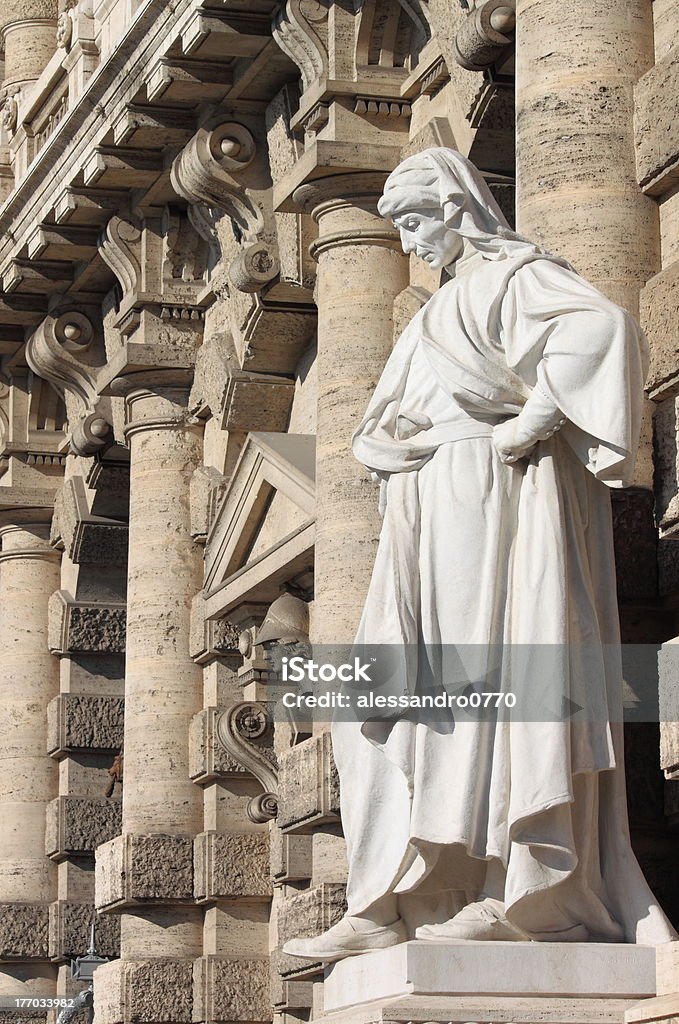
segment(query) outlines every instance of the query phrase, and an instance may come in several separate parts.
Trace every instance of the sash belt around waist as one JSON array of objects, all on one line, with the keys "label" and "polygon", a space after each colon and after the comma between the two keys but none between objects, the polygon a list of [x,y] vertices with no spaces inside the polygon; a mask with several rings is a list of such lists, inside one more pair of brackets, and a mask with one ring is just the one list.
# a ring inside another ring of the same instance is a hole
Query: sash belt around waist
[{"label": "sash belt around waist", "polygon": [[438,447],[442,444],[456,441],[486,437],[491,438],[495,424],[478,421],[465,421],[438,425],[429,428],[415,433],[409,437],[408,441],[414,443],[417,447],[426,446]]}]

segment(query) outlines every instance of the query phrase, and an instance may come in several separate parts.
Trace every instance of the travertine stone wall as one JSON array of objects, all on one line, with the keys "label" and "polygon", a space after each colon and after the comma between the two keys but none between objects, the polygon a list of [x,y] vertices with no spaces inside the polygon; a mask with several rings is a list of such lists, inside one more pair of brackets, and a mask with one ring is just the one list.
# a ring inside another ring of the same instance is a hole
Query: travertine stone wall
[{"label": "travertine stone wall", "polygon": [[58,665],[47,649],[47,610],[49,598],[59,583],[59,554],[49,546],[49,522],[33,522],[29,521],[0,524],[0,656],[3,664],[0,674],[0,819],[4,823],[0,831],[0,961],[14,961],[0,965],[0,994],[20,994],[23,989],[54,995],[57,969],[48,961],[48,909],[57,892],[57,868],[45,855],[46,808],[57,793],[57,769],[46,750],[47,706],[59,689]]}]

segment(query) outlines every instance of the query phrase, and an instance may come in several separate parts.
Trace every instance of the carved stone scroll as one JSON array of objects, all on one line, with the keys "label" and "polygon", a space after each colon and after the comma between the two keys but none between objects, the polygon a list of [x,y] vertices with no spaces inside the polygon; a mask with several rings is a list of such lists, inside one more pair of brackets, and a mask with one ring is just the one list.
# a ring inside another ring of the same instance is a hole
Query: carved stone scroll
[{"label": "carved stone scroll", "polygon": [[80,311],[68,311],[63,313],[46,317],[26,343],[26,360],[33,371],[48,381],[65,400],[69,419],[69,441],[72,451],[78,455],[92,455],[110,442],[111,427],[107,414],[102,408],[97,388],[97,372],[102,361],[92,320]]},{"label": "carved stone scroll", "polygon": [[260,702],[249,701],[237,703],[221,714],[217,723],[217,736],[228,753],[260,782],[264,791],[249,802],[247,809],[248,816],[252,822],[262,823],[275,818],[278,810],[278,775],[271,749],[272,725],[266,705]]}]

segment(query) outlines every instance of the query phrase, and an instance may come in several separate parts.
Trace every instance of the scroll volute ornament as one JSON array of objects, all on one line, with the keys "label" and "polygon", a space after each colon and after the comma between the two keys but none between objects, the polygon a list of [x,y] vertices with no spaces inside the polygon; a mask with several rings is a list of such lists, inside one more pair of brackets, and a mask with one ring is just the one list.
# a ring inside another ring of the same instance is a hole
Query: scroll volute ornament
[{"label": "scroll volute ornament", "polygon": [[64,398],[68,415],[70,448],[76,455],[92,455],[109,443],[111,438],[111,426],[97,391],[96,381],[98,369],[103,360],[92,320],[81,311],[70,311],[46,317],[29,339],[26,346],[26,360],[33,371],[48,382]]},{"label": "scroll volute ornament", "polygon": [[255,140],[248,128],[238,122],[226,122],[213,127],[201,127],[173,162],[171,170],[171,181],[176,192],[192,203],[203,203],[211,208],[217,207],[230,215],[246,234],[256,235],[264,226],[261,210],[254,204],[246,193],[244,182],[239,177],[254,161],[256,150]]},{"label": "scroll volute ornament", "polygon": [[[244,292],[255,292],[278,276],[280,269],[276,245],[276,228],[270,197],[270,180],[262,168],[262,158],[258,159],[256,142],[248,127],[238,122],[225,122],[201,127],[172,164],[171,179],[175,191],[208,215],[194,213],[192,220],[198,219],[204,224],[213,219],[215,212],[228,215],[237,226],[245,247],[229,268],[229,277],[233,286]],[[210,235],[204,229],[200,232],[205,237]]]}]

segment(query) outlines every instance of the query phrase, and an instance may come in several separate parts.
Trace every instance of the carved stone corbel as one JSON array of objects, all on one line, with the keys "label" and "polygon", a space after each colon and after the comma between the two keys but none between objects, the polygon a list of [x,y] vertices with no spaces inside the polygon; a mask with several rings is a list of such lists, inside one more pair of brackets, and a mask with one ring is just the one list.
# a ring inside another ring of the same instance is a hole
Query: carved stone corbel
[{"label": "carved stone corbel", "polygon": [[501,59],[509,56],[513,45],[516,22],[516,0],[484,0],[470,12],[460,26],[455,41],[455,59],[465,70],[482,71],[491,67]]},{"label": "carved stone corbel", "polygon": [[217,735],[220,742],[229,755],[255,777],[263,787],[263,792],[250,800],[247,809],[248,818],[255,823],[263,823],[276,817],[278,810],[278,773],[272,748],[273,726],[266,704],[259,702],[247,701],[237,703],[221,714],[217,722]]},{"label": "carved stone corbel", "polygon": [[246,125],[232,120],[205,126],[199,129],[172,164],[171,178],[174,189],[193,205],[190,218],[202,235],[216,240],[217,234],[213,229],[216,213],[225,214],[230,218],[244,248],[231,262],[229,272],[230,283],[240,291],[255,292],[276,278],[280,270],[276,239],[276,227],[269,194],[268,169],[262,168],[253,134]]},{"label": "carved stone corbel", "polygon": [[279,47],[299,68],[304,92],[310,88],[313,83],[326,75],[328,67],[328,6],[309,0],[288,0],[274,21],[272,33]]},{"label": "carved stone corbel", "polygon": [[105,362],[102,343],[95,330],[93,320],[83,313],[73,310],[46,317],[29,339],[26,346],[26,362],[38,376],[47,380],[65,401],[69,426],[68,440],[72,451],[81,456],[92,455],[111,442],[112,433],[107,400],[99,397],[97,386],[98,371]]}]

